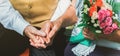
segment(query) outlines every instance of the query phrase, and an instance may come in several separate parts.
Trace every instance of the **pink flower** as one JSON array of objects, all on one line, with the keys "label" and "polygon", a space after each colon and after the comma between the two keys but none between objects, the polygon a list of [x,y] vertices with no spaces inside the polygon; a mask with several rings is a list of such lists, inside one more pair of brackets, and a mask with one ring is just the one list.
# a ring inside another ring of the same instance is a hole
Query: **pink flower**
[{"label": "pink flower", "polygon": [[105,19],[106,15],[105,10],[99,10],[98,13],[98,19],[99,21],[103,21]]},{"label": "pink flower", "polygon": [[111,16],[111,11],[109,10],[105,10],[106,16]]},{"label": "pink flower", "polygon": [[112,27],[114,30],[118,29],[118,27],[116,23],[114,23],[113,22]]},{"label": "pink flower", "polygon": [[100,28],[102,29],[106,27],[106,23],[105,22],[101,22],[103,23],[100,23]]},{"label": "pink flower", "polygon": [[107,17],[105,20],[106,26],[110,26],[112,23],[112,18],[111,17]]},{"label": "pink flower", "polygon": [[113,27],[105,27],[107,28],[103,29],[103,33],[106,34],[111,34],[113,31]]},{"label": "pink flower", "polygon": [[102,29],[108,26],[111,26],[112,22],[112,18],[110,17],[108,17],[103,20],[104,21],[99,22],[100,26],[101,30]]},{"label": "pink flower", "polygon": [[110,17],[111,16],[111,12],[109,10],[105,9],[102,9],[98,11],[98,19],[99,21],[103,21],[106,17]]}]

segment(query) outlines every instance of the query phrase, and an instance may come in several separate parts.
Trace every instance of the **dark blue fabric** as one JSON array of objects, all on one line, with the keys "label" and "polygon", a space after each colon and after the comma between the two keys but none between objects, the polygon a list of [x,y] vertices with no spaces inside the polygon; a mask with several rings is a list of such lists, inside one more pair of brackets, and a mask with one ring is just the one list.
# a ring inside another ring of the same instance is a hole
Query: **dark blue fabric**
[{"label": "dark blue fabric", "polygon": [[73,52],[72,53],[71,49],[78,44],[74,44],[68,43],[68,44],[65,49],[64,54],[64,56],[75,56]]},{"label": "dark blue fabric", "polygon": [[89,56],[120,56],[120,50],[116,50],[109,48],[104,47],[96,46],[95,51],[90,54]]},{"label": "dark blue fabric", "polygon": [[[109,48],[104,47],[96,46],[95,50],[87,56],[120,56],[120,50],[116,50]],[[76,56],[71,50],[73,47],[77,45],[78,44],[73,44],[69,43],[66,47],[65,49],[64,56]]]}]

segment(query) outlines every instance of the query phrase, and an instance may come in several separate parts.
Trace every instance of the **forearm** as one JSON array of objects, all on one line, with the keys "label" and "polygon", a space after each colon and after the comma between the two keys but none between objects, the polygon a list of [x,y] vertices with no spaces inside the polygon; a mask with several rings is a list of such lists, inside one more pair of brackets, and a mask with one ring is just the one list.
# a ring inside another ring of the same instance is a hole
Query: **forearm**
[{"label": "forearm", "polygon": [[[60,20],[62,24],[61,23],[61,27],[64,27],[72,25],[76,23],[77,22],[77,18],[76,14],[75,7],[74,5],[70,5],[66,11],[60,18],[61,19],[57,19]],[[74,3],[73,2],[73,4],[74,4]]]},{"label": "forearm", "polygon": [[115,30],[114,32],[108,35],[103,34],[98,37],[100,38],[112,41],[116,42],[120,42],[120,30]]},{"label": "forearm", "polygon": [[9,0],[1,0],[0,3],[0,12],[1,10],[0,17],[1,15],[0,20],[0,24],[1,22],[3,26],[8,29],[14,30],[21,34],[22,36],[23,34],[23,30],[24,32],[25,27],[29,25],[29,23],[25,21],[21,15],[19,14],[20,13],[15,10],[14,9],[10,3]]}]

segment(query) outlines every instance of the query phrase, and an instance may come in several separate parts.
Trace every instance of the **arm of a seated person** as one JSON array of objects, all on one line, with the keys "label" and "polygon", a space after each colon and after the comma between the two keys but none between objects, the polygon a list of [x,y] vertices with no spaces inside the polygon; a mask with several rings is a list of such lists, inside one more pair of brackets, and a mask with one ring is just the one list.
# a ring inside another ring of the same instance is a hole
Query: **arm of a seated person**
[{"label": "arm of a seated person", "polygon": [[62,16],[61,16],[56,20],[51,22],[45,23],[47,24],[43,26],[45,26],[44,29],[47,29],[43,31],[47,32],[47,37],[45,38],[49,38],[47,39],[49,40],[45,43],[49,44],[47,43],[51,43],[51,41],[48,39],[52,39],[53,39],[55,34],[59,31],[60,28],[72,25],[76,23],[77,22],[77,18],[75,9],[74,5],[70,5]]},{"label": "arm of a seated person", "polygon": [[83,33],[84,37],[91,40],[95,40],[97,37],[98,41],[100,39],[104,39],[109,40],[115,42],[120,42],[120,29],[118,29],[114,31],[110,34],[102,34],[96,35],[88,29],[86,28],[84,28]]},{"label": "arm of a seated person", "polygon": [[110,34],[105,35],[107,34],[102,34],[97,37],[100,39],[104,39],[116,42],[120,42],[120,29],[116,30],[112,33]]},{"label": "arm of a seated person", "polygon": [[[36,43],[41,42],[42,42],[42,40],[40,41],[37,40],[36,36],[45,36],[45,33],[41,31],[36,29],[36,28],[32,26],[26,21],[24,19],[18,11],[13,8],[9,0],[0,0],[0,22],[5,28],[13,30],[17,32],[22,35],[23,35],[23,33],[28,37],[35,43],[38,42]],[[36,46],[37,48],[37,45]]]},{"label": "arm of a seated person", "polygon": [[12,6],[9,0],[0,0],[0,22],[5,28],[17,31],[19,34],[23,35],[23,32],[26,26],[31,25],[29,23],[25,21],[18,11],[15,10]]}]

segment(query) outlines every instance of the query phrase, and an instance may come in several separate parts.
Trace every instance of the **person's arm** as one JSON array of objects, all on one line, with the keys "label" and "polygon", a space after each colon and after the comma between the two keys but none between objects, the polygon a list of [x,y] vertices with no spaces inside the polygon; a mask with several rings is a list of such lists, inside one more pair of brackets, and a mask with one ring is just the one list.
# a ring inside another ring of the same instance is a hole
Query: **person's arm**
[{"label": "person's arm", "polygon": [[9,0],[0,0],[0,23],[6,28],[17,31],[19,33],[22,35],[23,35],[23,32],[26,26],[31,25],[29,23],[25,21],[21,15],[20,16],[19,12],[14,9],[10,3]]},{"label": "person's arm", "polygon": [[47,24],[43,26],[45,26],[44,29],[46,30],[44,30],[47,34],[47,38],[48,38],[46,43],[48,43],[46,44],[53,42],[48,39],[53,39],[54,37],[53,36],[58,32],[60,28],[72,25],[76,23],[77,22],[77,18],[75,9],[74,5],[70,5],[67,9],[62,16],[61,16],[56,20],[51,22],[45,23]]},{"label": "person's arm", "polygon": [[[56,19],[56,17],[55,18],[53,17],[53,19],[51,21],[48,21],[47,23],[41,27],[41,30],[43,30],[44,32],[46,32],[47,35],[44,40],[46,43],[45,42],[46,46],[51,45],[52,41],[53,41],[55,34],[59,31],[60,28],[68,26],[73,24],[77,22],[77,16],[76,16],[75,5],[73,3],[68,7],[66,5],[67,8],[64,13],[61,15],[60,13],[59,16],[57,15],[58,18]],[[62,0],[61,2],[64,3],[64,1],[68,1],[68,0]],[[61,4],[59,4],[60,5],[60,8],[63,8],[64,6],[62,7],[62,5]],[[32,45],[35,46],[34,42]],[[63,11],[61,12],[62,13]],[[32,41],[31,42],[32,43]],[[63,1],[63,2],[62,1]],[[59,8],[59,7],[58,7]],[[64,8],[65,9],[65,8]],[[59,10],[58,10],[59,11]],[[56,14],[55,14],[56,15]]]},{"label": "person's arm", "polygon": [[100,38],[112,41],[117,42],[119,42],[120,44],[120,29],[117,29],[119,30],[116,30],[111,34],[108,35],[102,34],[97,38]]},{"label": "person's arm", "polygon": [[88,39],[95,40],[97,37],[98,41],[100,39],[104,39],[109,40],[115,42],[120,42],[120,29],[114,31],[113,33],[109,34],[100,34],[96,36],[94,35],[96,34],[92,33],[89,29],[84,29],[83,31],[84,37]]},{"label": "person's arm", "polygon": [[[37,36],[43,36],[43,37],[47,35],[42,31],[38,30],[34,27],[32,26],[26,21],[24,19],[18,11],[13,8],[9,0],[0,0],[0,22],[5,28],[13,30],[17,32],[22,35],[24,35],[24,34],[32,40],[30,41],[33,41],[35,43],[41,43],[42,42],[42,38],[41,40],[37,40]],[[40,45],[38,46],[45,47],[44,45]],[[36,47],[37,47],[37,45],[33,46]]]}]

